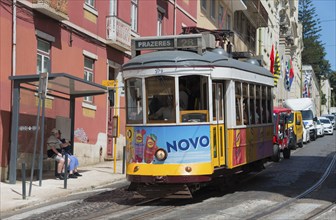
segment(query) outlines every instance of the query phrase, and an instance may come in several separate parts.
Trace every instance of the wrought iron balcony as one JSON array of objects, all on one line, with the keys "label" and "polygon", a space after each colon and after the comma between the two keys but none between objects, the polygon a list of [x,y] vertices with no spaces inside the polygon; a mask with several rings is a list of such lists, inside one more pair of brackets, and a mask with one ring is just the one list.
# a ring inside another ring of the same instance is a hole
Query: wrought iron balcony
[{"label": "wrought iron balcony", "polygon": [[247,11],[246,9],[244,12],[246,15],[257,28],[262,27],[267,27],[268,25],[268,14],[266,10],[262,4],[260,0],[243,0],[243,1],[247,7]]},{"label": "wrought iron balcony", "polygon": [[127,23],[115,16],[107,16],[106,19],[106,34],[107,44],[119,50],[124,51],[130,51],[131,47],[131,28],[130,24]]},{"label": "wrought iron balcony", "polygon": [[67,10],[68,0],[32,0],[33,8],[38,11],[57,20],[69,20],[68,14]]}]

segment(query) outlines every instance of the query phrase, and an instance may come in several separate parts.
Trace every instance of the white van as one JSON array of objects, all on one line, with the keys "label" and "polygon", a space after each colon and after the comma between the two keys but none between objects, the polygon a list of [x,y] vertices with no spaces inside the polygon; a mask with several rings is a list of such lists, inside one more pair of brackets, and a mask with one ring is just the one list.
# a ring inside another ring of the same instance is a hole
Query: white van
[{"label": "white van", "polygon": [[315,104],[311,98],[298,98],[296,99],[288,99],[283,103],[285,107],[289,108],[293,110],[301,111],[302,115],[303,122],[305,127],[309,129],[310,139],[310,140],[314,141],[317,137],[316,120],[317,120],[316,113],[316,109]]}]

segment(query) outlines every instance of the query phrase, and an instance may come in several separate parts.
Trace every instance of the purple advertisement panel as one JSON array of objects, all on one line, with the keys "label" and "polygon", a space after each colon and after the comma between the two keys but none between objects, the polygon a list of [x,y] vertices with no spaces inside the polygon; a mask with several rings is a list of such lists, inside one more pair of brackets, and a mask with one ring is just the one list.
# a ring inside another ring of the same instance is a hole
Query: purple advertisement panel
[{"label": "purple advertisement panel", "polygon": [[[164,126],[146,127],[136,127],[128,129],[127,148],[127,162],[160,164],[171,164],[190,163],[209,162],[211,161],[210,150],[210,129],[209,125],[200,125],[196,126],[170,126],[162,127]],[[165,150],[168,154],[166,160],[162,161],[156,161],[154,154],[160,148]]]}]

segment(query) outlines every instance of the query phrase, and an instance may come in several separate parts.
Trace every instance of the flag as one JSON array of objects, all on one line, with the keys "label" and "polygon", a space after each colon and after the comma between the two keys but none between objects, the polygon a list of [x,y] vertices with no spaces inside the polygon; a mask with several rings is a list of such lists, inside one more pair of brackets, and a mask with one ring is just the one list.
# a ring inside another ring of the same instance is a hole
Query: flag
[{"label": "flag", "polygon": [[309,88],[311,84],[311,76],[307,71],[304,75],[304,80],[303,93],[303,97],[310,97],[310,90]]},{"label": "flag", "polygon": [[292,59],[290,59],[290,61],[289,66],[290,64],[289,69],[289,84],[290,82],[289,87],[291,87],[294,77],[294,71],[292,63]]},{"label": "flag", "polygon": [[302,97],[304,98],[308,97],[308,89],[307,84],[304,84]]},{"label": "flag", "polygon": [[285,73],[284,86],[287,91],[290,91],[290,79],[289,72],[290,64],[288,60],[286,63],[285,69]]},{"label": "flag", "polygon": [[270,71],[273,75],[274,73],[274,45],[272,45],[272,47],[270,55]]},{"label": "flag", "polygon": [[274,65],[274,85],[276,88],[279,79],[280,77],[280,60],[278,50],[276,53]]}]

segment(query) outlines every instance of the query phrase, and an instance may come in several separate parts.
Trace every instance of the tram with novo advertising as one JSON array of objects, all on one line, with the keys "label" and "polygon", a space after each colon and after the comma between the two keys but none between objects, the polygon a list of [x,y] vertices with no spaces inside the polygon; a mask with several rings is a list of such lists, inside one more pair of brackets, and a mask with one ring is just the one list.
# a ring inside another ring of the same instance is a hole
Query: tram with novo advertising
[{"label": "tram with novo advertising", "polygon": [[[131,182],[129,189],[134,190],[147,197],[154,196],[156,191],[161,196],[165,193],[186,195],[198,189],[203,184],[209,183],[219,177],[230,178],[233,174],[244,171],[263,168],[263,164],[271,159],[273,155],[273,125],[272,120],[273,106],[272,99],[273,75],[267,70],[259,65],[230,58],[224,54],[222,49],[215,48],[216,40],[212,34],[190,34],[186,35],[136,38],[132,40],[132,52],[133,58],[123,65],[122,72],[125,83],[126,111],[126,172],[127,180]],[[141,50],[151,50],[150,52],[141,54]]]}]

